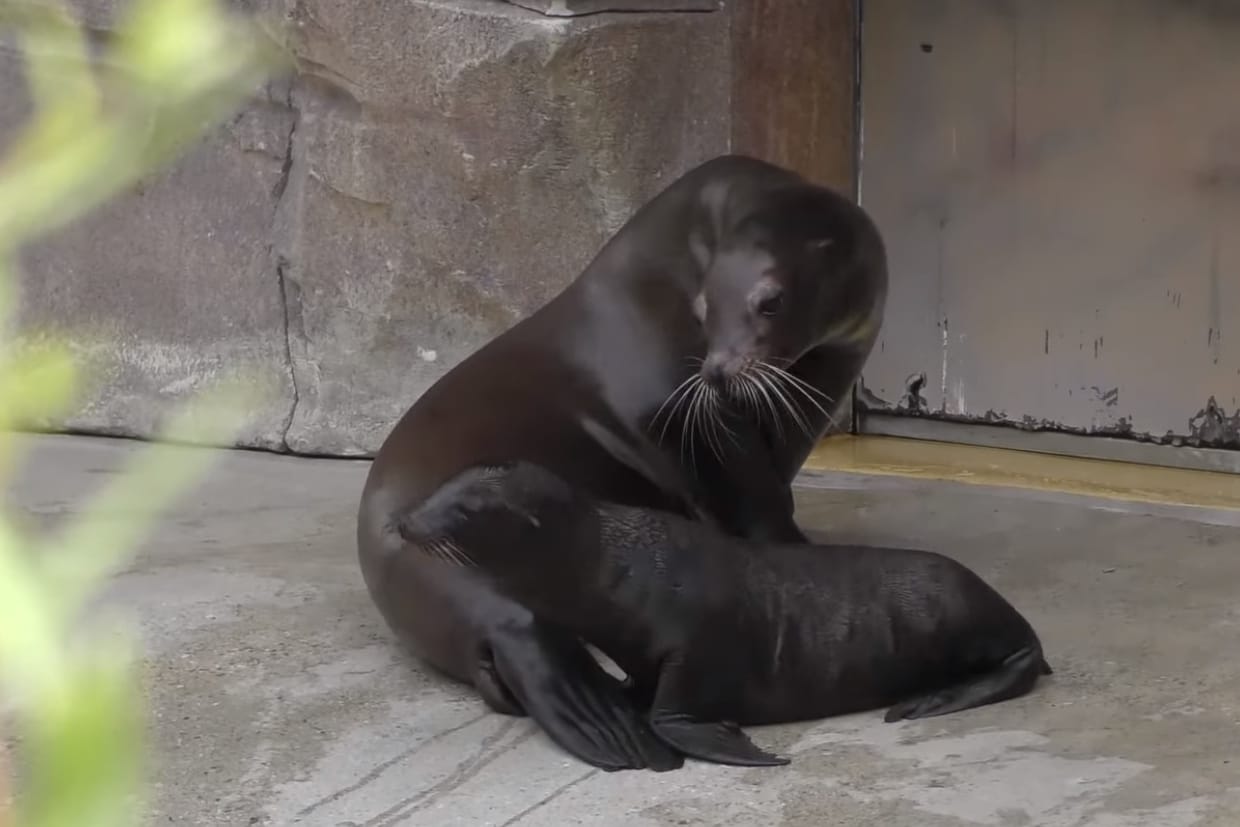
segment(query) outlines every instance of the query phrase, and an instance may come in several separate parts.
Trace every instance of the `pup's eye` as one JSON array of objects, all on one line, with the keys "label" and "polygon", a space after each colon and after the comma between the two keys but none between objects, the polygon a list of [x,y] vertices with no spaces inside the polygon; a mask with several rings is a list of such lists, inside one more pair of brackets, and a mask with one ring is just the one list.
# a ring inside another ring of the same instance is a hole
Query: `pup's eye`
[{"label": "pup's eye", "polygon": [[777,314],[782,307],[783,299],[782,294],[775,294],[764,298],[758,303],[757,308],[758,313],[764,316],[772,316]]}]

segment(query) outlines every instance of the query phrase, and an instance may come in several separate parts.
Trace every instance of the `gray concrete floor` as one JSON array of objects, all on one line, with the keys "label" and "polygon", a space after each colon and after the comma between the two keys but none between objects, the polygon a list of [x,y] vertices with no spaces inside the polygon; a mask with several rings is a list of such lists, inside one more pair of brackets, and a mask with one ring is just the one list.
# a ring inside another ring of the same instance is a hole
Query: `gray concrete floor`
[{"label": "gray concrete floor", "polygon": [[[801,521],[845,539],[930,548],[958,556],[1003,591],[1038,627],[1057,674],[1023,699],[930,721],[886,725],[878,712],[751,731],[756,741],[794,756],[789,767],[751,770],[692,763],[674,773],[599,773],[562,755],[527,721],[490,714],[472,694],[429,673],[399,653],[366,597],[354,558],[354,510],[366,464],[229,453],[208,482],[178,508],[132,566],[115,580],[111,596],[137,611],[145,641],[154,770],[154,824],[213,825],[664,825],[816,825],[1112,827],[1240,825],[1240,532],[1225,515],[1201,513],[1203,521],[1078,500],[937,484],[825,476],[801,492]],[[28,466],[9,492],[19,511],[50,522],[70,513],[138,447],[131,442],[32,437],[38,463]]]}]

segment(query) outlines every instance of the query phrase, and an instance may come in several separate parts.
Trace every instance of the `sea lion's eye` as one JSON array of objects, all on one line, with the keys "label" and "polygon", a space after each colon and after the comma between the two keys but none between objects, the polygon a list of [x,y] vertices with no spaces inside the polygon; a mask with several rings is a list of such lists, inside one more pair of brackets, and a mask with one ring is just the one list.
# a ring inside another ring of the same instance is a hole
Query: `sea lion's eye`
[{"label": "sea lion's eye", "polygon": [[760,315],[767,316],[772,316],[777,314],[782,307],[783,299],[782,293],[777,293],[763,298],[758,302],[757,311]]}]

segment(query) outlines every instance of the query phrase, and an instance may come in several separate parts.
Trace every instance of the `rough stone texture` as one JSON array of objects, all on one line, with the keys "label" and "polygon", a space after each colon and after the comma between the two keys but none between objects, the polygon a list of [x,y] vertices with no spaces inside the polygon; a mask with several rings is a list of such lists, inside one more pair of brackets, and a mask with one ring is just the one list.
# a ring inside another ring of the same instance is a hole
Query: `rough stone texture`
[{"label": "rough stone texture", "polygon": [[[152,811],[143,823],[163,827],[500,827],[1236,827],[1240,803],[1236,726],[1240,693],[1236,583],[1240,576],[1240,512],[1183,509],[1162,517],[1123,504],[895,478],[820,477],[798,492],[798,517],[809,531],[826,530],[836,540],[904,544],[944,552],[971,566],[1012,600],[1039,630],[1055,672],[1025,697],[940,718],[886,725],[877,711],[749,731],[758,744],[793,757],[789,767],[748,769],[689,762],[681,771],[603,773],[566,757],[529,721],[491,713],[473,691],[449,682],[402,653],[366,596],[353,552],[355,507],[368,463],[267,456],[227,452],[209,480],[170,513],[134,564],[114,577],[111,604],[136,612],[144,645],[143,681],[149,726]],[[69,517],[139,446],[110,440],[44,438],[22,441],[34,459],[0,496],[19,516],[43,525]],[[1230,517],[1231,527],[1194,521]]]},{"label": "rough stone texture", "polygon": [[354,454],[372,451],[406,407],[451,365],[538,306],[572,279],[639,203],[682,170],[728,147],[726,16],[623,14],[560,21],[495,2],[422,2],[307,0],[292,7],[304,67],[292,94],[299,113],[281,243],[293,333],[291,343],[299,400],[286,441],[293,450]]},{"label": "rough stone texture", "polygon": [[[30,245],[22,255],[19,328],[22,339],[37,341],[50,334],[67,340],[84,361],[86,386],[77,410],[61,423],[66,428],[105,433],[146,436],[155,431],[171,404],[185,399],[209,381],[243,370],[273,386],[277,393],[254,414],[239,442],[251,446],[280,447],[292,404],[283,309],[272,266],[271,235],[293,113],[282,104],[259,100],[210,136],[178,165],[146,180],[133,191],[46,240]],[[0,131],[9,136],[30,114],[20,56],[12,51],[0,52],[3,106],[0,110]]]},{"label": "rough stone texture", "polygon": [[[299,67],[293,78],[263,91],[233,122],[216,131],[171,169],[71,229],[27,251],[22,326],[72,331],[75,347],[99,360],[98,387],[64,426],[92,432],[149,435],[169,405],[210,378],[247,363],[277,378],[283,393],[255,422],[240,444],[331,454],[361,455],[374,451],[397,417],[452,364],[536,307],[570,281],[639,204],[681,171],[729,148],[727,14],[607,13],[574,18],[551,17],[498,0],[235,0],[235,7],[254,8],[288,30]],[[18,57],[0,52],[0,135],[22,116],[21,83],[10,83]],[[103,32],[116,12],[113,0],[77,0],[90,27]]]},{"label": "rough stone texture", "polygon": [[512,4],[551,16],[574,16],[609,11],[659,11],[663,12],[684,11],[712,11],[721,7],[721,0],[506,0]]}]

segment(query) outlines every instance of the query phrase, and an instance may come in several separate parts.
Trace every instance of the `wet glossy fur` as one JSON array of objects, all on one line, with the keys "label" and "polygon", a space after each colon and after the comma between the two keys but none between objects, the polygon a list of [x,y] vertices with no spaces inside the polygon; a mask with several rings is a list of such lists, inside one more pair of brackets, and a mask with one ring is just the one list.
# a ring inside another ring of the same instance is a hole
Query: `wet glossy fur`
[{"label": "wet glossy fur", "polygon": [[[1047,666],[1035,630],[1007,601],[968,568],[940,554],[915,550],[834,545],[759,543],[726,536],[705,526],[664,512],[600,503],[532,464],[465,471],[402,524],[403,534],[433,556],[433,542],[446,539],[462,554],[457,563],[476,567],[521,603],[597,645],[631,676],[637,698],[649,706],[657,733],[660,717],[680,716],[674,745],[688,754],[731,763],[778,763],[735,732],[721,734],[715,723],[765,724],[818,718],[888,706],[887,720],[944,714],[1028,693]],[[704,726],[712,746],[701,748]]]},{"label": "wet glossy fur", "polygon": [[[357,549],[365,585],[388,626],[425,664],[475,687],[493,710],[533,717],[556,743],[583,760],[602,768],[672,768],[682,760],[653,736],[621,688],[594,664],[576,639],[504,594],[471,569],[415,552],[394,527],[452,477],[472,465],[520,459],[535,461],[601,499],[674,512],[718,525],[729,534],[765,539],[804,540],[793,516],[792,479],[857,377],[878,335],[888,285],[883,241],[870,218],[849,197],[809,184],[788,170],[741,156],[722,156],[688,171],[638,210],[565,290],[464,359],[427,390],[391,430],[370,468],[358,508]],[[777,289],[785,298],[778,308],[754,304]],[[704,365],[713,355],[728,362],[718,376]],[[704,386],[703,374],[724,385]]]}]

